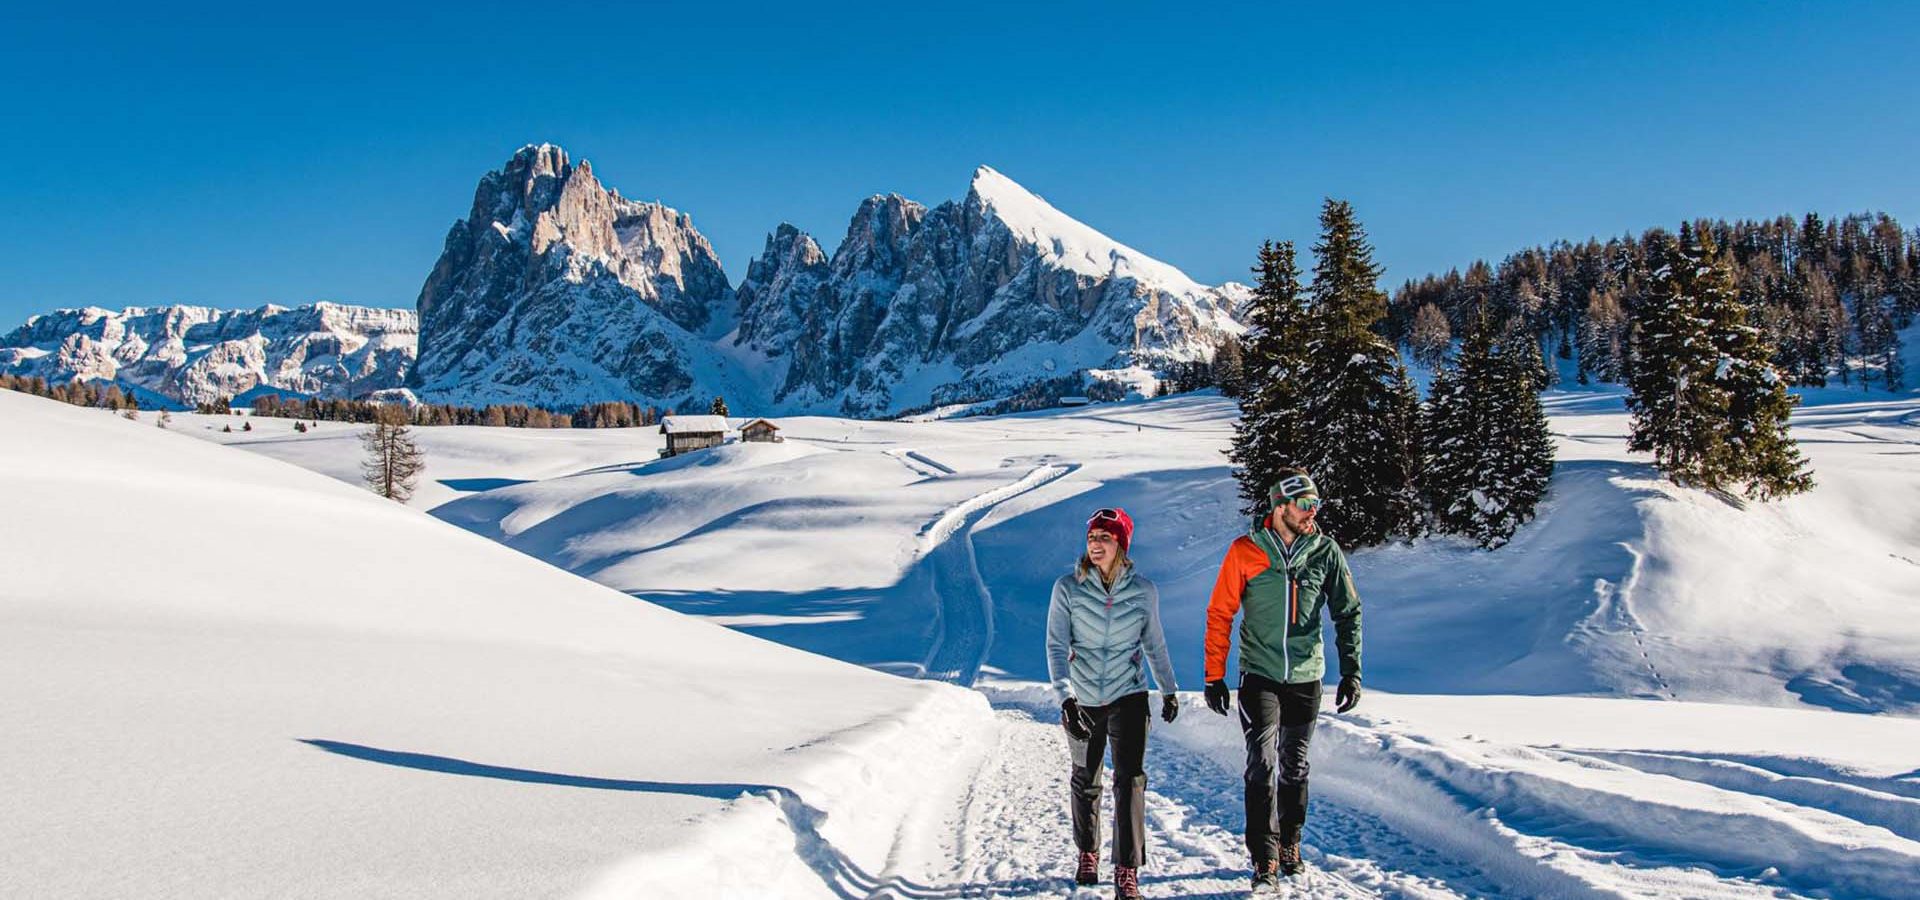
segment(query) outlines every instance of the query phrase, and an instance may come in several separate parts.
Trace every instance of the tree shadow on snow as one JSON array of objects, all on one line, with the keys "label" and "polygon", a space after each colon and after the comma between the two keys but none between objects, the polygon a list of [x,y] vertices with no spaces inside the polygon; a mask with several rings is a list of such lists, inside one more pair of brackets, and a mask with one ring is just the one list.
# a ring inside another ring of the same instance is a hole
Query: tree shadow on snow
[{"label": "tree shadow on snow", "polygon": [[439,479],[439,483],[452,490],[464,493],[476,493],[530,482],[524,479],[478,477],[480,478],[471,478]]}]

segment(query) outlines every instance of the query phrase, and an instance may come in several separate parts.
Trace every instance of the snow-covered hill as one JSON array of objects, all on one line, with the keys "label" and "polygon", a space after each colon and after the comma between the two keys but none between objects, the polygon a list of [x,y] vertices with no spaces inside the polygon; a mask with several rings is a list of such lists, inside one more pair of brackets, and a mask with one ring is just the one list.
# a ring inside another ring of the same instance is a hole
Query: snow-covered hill
[{"label": "snow-covered hill", "polygon": [[820,883],[814,861],[880,873],[914,786],[929,783],[911,762],[964,748],[991,725],[979,696],[804,654],[641,603],[326,477],[104,413],[0,390],[0,508],[0,735],[0,897],[529,897],[599,889],[620,896],[764,896],[769,888]]},{"label": "snow-covered hill", "polygon": [[78,379],[119,383],[138,392],[144,404],[194,405],[224,397],[232,398],[262,387],[321,397],[353,397],[402,384],[413,362],[418,330],[412,310],[372,309],[323,302],[290,308],[271,305],[238,311],[186,306],[66,309],[35,317],[0,338],[0,373],[42,377],[55,384]]}]

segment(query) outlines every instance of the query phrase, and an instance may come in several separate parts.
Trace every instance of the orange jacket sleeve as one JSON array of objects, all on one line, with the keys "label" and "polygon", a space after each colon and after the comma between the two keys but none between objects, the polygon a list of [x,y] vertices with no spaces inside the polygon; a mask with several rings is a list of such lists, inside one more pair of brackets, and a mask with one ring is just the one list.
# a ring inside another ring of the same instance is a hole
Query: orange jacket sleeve
[{"label": "orange jacket sleeve", "polygon": [[1207,623],[1205,639],[1205,678],[1206,682],[1223,681],[1226,677],[1226,664],[1231,646],[1233,621],[1241,606],[1243,591],[1248,580],[1266,569],[1269,563],[1265,553],[1247,537],[1241,536],[1234,541],[1221,565],[1207,610]]}]

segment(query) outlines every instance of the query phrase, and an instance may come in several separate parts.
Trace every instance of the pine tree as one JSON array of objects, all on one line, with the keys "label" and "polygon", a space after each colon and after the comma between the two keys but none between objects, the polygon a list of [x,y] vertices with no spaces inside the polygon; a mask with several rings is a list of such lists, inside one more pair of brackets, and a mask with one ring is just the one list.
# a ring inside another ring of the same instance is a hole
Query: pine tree
[{"label": "pine tree", "polygon": [[1657,466],[1679,483],[1717,491],[1739,485],[1749,497],[1763,500],[1811,489],[1813,479],[1787,430],[1793,399],[1772,363],[1773,350],[1746,318],[1746,309],[1735,294],[1731,275],[1711,238],[1684,224],[1678,241],[1663,236],[1656,244],[1657,263],[1646,295],[1636,311],[1639,336],[1629,409],[1634,413],[1629,449],[1653,452]]},{"label": "pine tree", "polygon": [[1436,530],[1461,535],[1492,549],[1507,542],[1522,523],[1530,520],[1550,481],[1555,449],[1535,384],[1539,346],[1528,333],[1514,327],[1498,342],[1483,309],[1454,363],[1437,372],[1421,420],[1424,461],[1421,473],[1422,492],[1432,512]]},{"label": "pine tree", "polygon": [[1878,369],[1883,387],[1889,390],[1898,390],[1900,379],[1897,331],[1894,320],[1894,311],[1889,307],[1888,298],[1862,297],[1856,301],[1854,318],[1858,350],[1862,357],[1863,370],[1860,385],[1864,391],[1871,385],[1871,369]]},{"label": "pine tree", "polygon": [[1540,344],[1529,334],[1511,330],[1497,347],[1493,365],[1495,378],[1489,389],[1491,396],[1492,431],[1487,446],[1491,455],[1488,468],[1492,475],[1481,492],[1488,502],[1481,512],[1480,526],[1473,536],[1490,549],[1506,543],[1519,526],[1533,519],[1537,505],[1549,488],[1557,450],[1538,391],[1526,376],[1544,366]]},{"label": "pine tree", "polygon": [[[1656,235],[1650,249],[1653,272],[1635,312],[1638,333],[1634,351],[1635,363],[1628,406],[1633,415],[1629,450],[1653,452],[1657,466],[1680,483],[1698,483],[1705,470],[1705,459],[1721,444],[1720,425],[1726,418],[1727,398],[1711,378],[1717,360],[1693,286],[1695,278],[1680,245],[1664,233]],[[1683,224],[1681,242],[1692,242],[1691,226]]]},{"label": "pine tree", "polygon": [[368,486],[381,496],[404,503],[411,497],[417,476],[424,467],[424,456],[413,441],[407,422],[406,411],[384,406],[376,415],[376,419],[362,435],[361,439],[365,454],[361,472]]},{"label": "pine tree", "polygon": [[1307,325],[1293,243],[1263,242],[1253,272],[1256,277],[1248,314],[1250,327],[1240,343],[1244,388],[1239,399],[1241,414],[1229,454],[1246,504],[1242,512],[1252,515],[1265,515],[1268,489],[1280,470],[1296,464],[1300,448],[1300,372],[1306,360]]},{"label": "pine tree", "polygon": [[1697,277],[1701,308],[1716,355],[1712,377],[1727,399],[1727,420],[1723,423],[1724,451],[1710,456],[1705,480],[1714,487],[1739,485],[1747,497],[1763,501],[1811,490],[1815,481],[1789,430],[1791,410],[1799,399],[1787,392],[1787,383],[1771,362],[1776,353],[1759,330],[1748,323],[1746,308],[1732,291],[1730,274],[1710,236],[1702,235],[1692,246],[1683,248]]},{"label": "pine tree", "polygon": [[1230,336],[1223,339],[1215,351],[1213,365],[1213,382],[1221,391],[1224,397],[1239,398],[1245,388],[1244,361],[1240,342],[1238,338]]},{"label": "pine tree", "polygon": [[1376,286],[1382,270],[1374,261],[1363,229],[1348,203],[1330,199],[1324,204],[1312,286],[1308,350],[1297,388],[1302,407],[1298,464],[1314,476],[1325,501],[1319,524],[1345,544],[1362,547],[1418,533],[1419,505],[1414,483],[1417,461],[1414,393],[1395,346],[1373,330],[1386,314],[1386,295]]},{"label": "pine tree", "polygon": [[724,398],[720,396],[716,396],[713,400],[710,409],[710,414],[718,416],[725,417],[729,415],[728,408]]}]

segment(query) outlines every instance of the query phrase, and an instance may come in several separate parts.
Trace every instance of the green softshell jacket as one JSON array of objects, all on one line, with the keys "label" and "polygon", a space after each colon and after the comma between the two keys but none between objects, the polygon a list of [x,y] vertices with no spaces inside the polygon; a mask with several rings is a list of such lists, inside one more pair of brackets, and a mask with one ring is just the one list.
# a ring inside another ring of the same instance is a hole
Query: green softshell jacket
[{"label": "green softshell jacket", "polygon": [[1223,680],[1235,613],[1240,613],[1240,669],[1283,684],[1322,681],[1326,667],[1322,645],[1322,608],[1332,613],[1342,677],[1360,676],[1361,606],[1345,556],[1334,540],[1316,531],[1298,536],[1290,549],[1264,521],[1255,523],[1247,535],[1236,539],[1223,562],[1209,606],[1206,645],[1206,680]]}]

